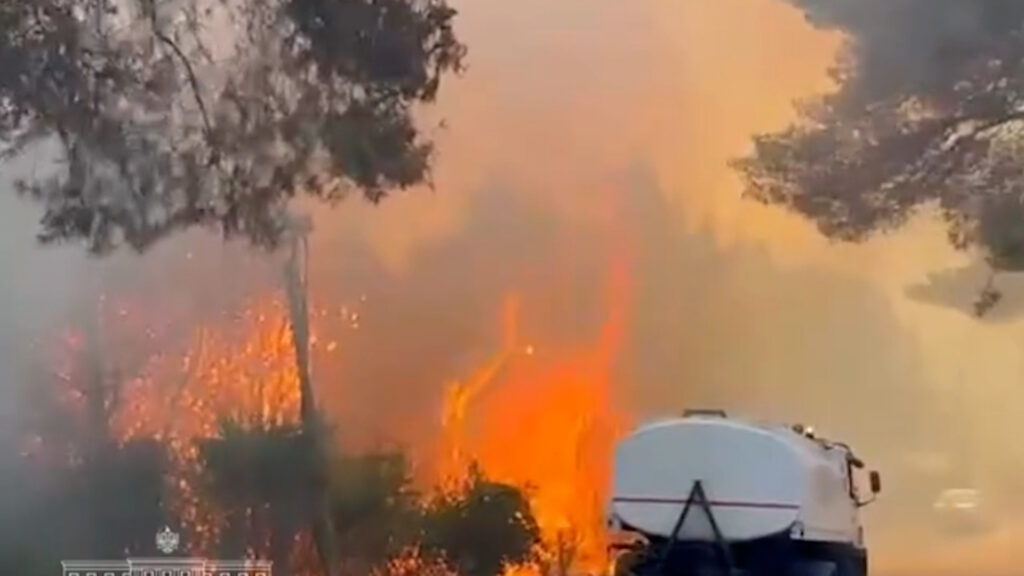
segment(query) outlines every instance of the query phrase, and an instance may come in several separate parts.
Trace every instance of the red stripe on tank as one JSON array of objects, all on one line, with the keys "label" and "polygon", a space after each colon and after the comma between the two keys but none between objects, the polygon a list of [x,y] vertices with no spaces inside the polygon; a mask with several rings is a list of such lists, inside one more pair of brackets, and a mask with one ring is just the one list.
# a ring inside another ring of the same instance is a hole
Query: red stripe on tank
[{"label": "red stripe on tank", "polygon": [[[799,505],[782,503],[737,501],[709,500],[708,504],[713,507],[760,509],[795,510],[799,509]],[[645,497],[616,497],[611,500],[616,503],[670,504],[685,505],[689,500],[685,498],[679,498],[675,499],[667,498]]]}]

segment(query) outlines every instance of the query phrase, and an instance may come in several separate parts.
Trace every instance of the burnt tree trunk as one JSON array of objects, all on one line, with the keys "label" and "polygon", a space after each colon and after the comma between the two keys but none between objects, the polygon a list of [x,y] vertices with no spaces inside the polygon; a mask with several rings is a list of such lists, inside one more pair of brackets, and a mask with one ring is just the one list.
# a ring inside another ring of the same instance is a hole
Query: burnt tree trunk
[{"label": "burnt tree trunk", "polygon": [[308,284],[307,267],[308,246],[304,236],[296,235],[292,242],[291,252],[286,265],[286,287],[288,299],[289,311],[300,391],[300,417],[304,425],[312,424],[316,418],[316,406],[312,387],[309,342],[308,309],[307,288]]},{"label": "burnt tree trunk", "polygon": [[[109,499],[105,497],[105,470],[113,451],[110,422],[114,409],[116,384],[109,381],[102,343],[102,310],[91,310],[87,317],[83,353],[87,371],[83,375],[81,391],[86,405],[85,429],[82,440],[81,453],[82,462],[88,473],[82,475],[88,500],[86,506],[89,521],[99,526],[109,526],[113,519],[107,506]],[[97,530],[90,538],[92,547],[100,554],[116,554],[125,543],[117,541],[109,535]]]},{"label": "burnt tree trunk", "polygon": [[309,340],[308,291],[308,244],[306,238],[307,229],[293,231],[291,252],[285,268],[285,278],[300,392],[300,416],[304,434],[310,434],[315,446],[318,471],[318,485],[316,489],[314,519],[312,529],[314,544],[322,566],[329,576],[337,576],[339,563],[335,547],[335,532],[330,516],[327,495],[327,447],[323,437],[324,431],[317,411],[312,384]]},{"label": "burnt tree trunk", "polygon": [[270,539],[270,554],[274,576],[292,576],[293,568],[290,563],[292,551],[294,547],[296,533],[291,512],[287,508],[291,503],[274,502],[268,510]]}]

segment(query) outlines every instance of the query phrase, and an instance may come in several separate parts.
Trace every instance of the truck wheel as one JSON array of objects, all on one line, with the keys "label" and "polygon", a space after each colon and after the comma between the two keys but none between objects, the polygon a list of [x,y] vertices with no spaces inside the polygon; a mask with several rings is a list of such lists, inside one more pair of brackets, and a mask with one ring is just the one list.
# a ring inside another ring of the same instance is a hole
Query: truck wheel
[{"label": "truck wheel", "polygon": [[836,576],[868,576],[868,566],[867,555],[863,553],[845,555],[837,560],[837,566],[838,570]]},{"label": "truck wheel", "polygon": [[794,564],[789,572],[789,576],[842,576],[836,563],[830,561],[818,560],[801,560]]}]

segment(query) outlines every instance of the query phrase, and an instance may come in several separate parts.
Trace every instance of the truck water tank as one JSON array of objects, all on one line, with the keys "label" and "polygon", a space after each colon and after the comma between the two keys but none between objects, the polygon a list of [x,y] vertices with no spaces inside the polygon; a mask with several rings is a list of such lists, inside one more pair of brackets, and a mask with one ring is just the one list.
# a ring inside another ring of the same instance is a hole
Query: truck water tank
[{"label": "truck water tank", "polygon": [[[701,412],[644,426],[622,440],[615,453],[610,514],[622,525],[649,536],[669,537],[695,482],[701,481],[722,535],[729,541],[751,540],[788,531],[796,523],[821,521],[821,529],[844,528],[854,510],[839,454],[803,433],[784,427],[770,428],[728,418],[722,413]],[[705,519],[700,522],[687,520],[677,536],[682,540],[706,540],[712,537]],[[693,508],[688,517],[702,517],[704,513]]]}]

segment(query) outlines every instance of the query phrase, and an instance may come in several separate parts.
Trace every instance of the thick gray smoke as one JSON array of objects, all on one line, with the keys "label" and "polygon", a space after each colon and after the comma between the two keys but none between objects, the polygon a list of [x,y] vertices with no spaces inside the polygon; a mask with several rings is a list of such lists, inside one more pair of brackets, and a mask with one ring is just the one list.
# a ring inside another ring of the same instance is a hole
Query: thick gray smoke
[{"label": "thick gray smoke", "polygon": [[9,430],[4,430],[3,425],[13,423],[19,404],[13,401],[20,389],[19,385],[34,367],[30,362],[42,341],[65,316],[76,293],[81,290],[85,260],[79,253],[67,249],[39,250],[35,241],[39,213],[32,204],[18,198],[13,192],[12,181],[40,168],[30,159],[17,163],[6,163],[0,171],[0,270],[4,271],[0,285],[0,363],[0,438],[9,438]]}]

